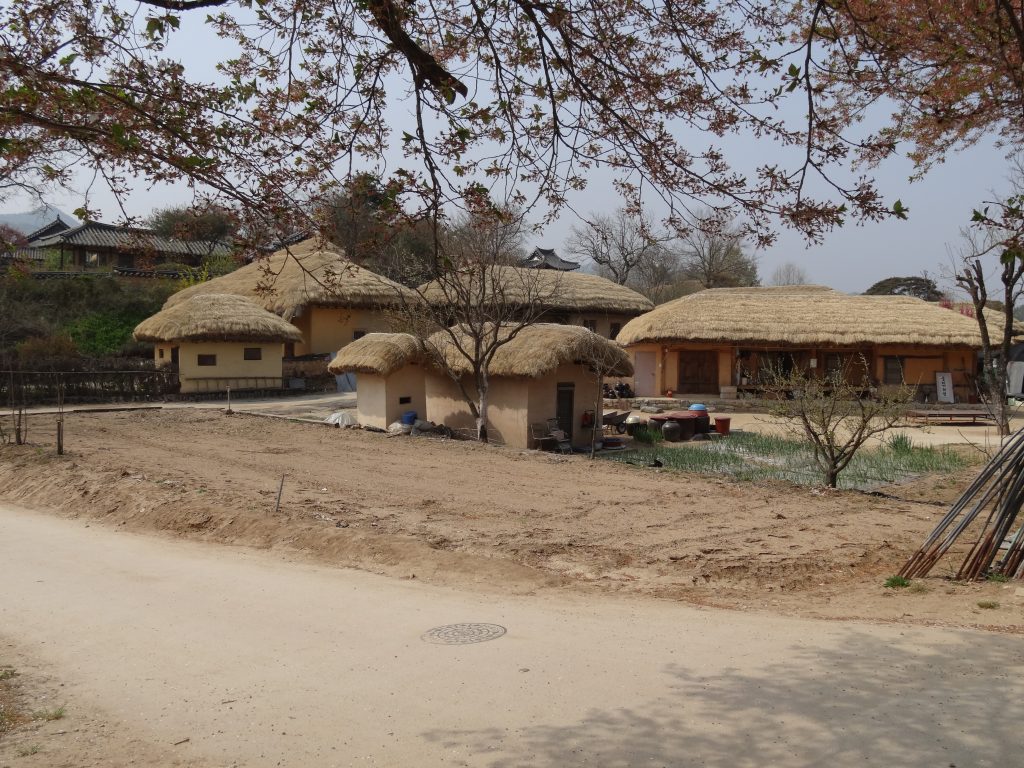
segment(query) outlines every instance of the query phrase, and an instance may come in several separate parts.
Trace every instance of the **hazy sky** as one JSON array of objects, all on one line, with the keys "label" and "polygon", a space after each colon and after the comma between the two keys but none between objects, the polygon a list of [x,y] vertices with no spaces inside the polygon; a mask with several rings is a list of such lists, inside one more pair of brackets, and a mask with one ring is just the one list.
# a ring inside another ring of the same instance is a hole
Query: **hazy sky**
[{"label": "hazy sky", "polygon": [[[879,279],[894,275],[937,274],[949,271],[949,247],[957,244],[960,229],[969,223],[971,211],[994,192],[1006,192],[1006,155],[988,145],[953,155],[922,180],[910,184],[911,165],[903,159],[892,160],[872,172],[887,203],[900,199],[910,209],[909,220],[844,227],[827,235],[822,244],[808,246],[799,234],[783,230],[775,246],[758,254],[762,278],[767,280],[776,266],[789,260],[804,268],[812,281],[845,291],[860,292]],[[212,78],[214,60],[228,55],[223,46],[201,23],[201,16],[185,16],[182,33],[169,50],[170,55],[185,59],[190,70]],[[191,194],[185,184],[147,189],[139,185],[125,204],[130,216],[147,216],[154,208],[190,202]],[[570,198],[570,203],[582,213],[611,212],[620,205],[608,178],[597,173],[587,190]],[[742,167],[767,161],[766,152],[775,151],[772,143],[730,138],[726,148],[732,161]],[[530,237],[530,244],[562,249],[573,225],[580,222],[568,211],[536,237]],[[94,190],[93,204],[102,210],[104,220],[114,221],[121,216],[112,196],[104,190]],[[83,204],[80,194],[55,195],[49,202],[68,213]],[[33,206],[26,198],[16,198],[0,203],[0,213],[21,212]],[[388,112],[393,125],[402,125],[407,111],[401,103],[394,103]]]}]

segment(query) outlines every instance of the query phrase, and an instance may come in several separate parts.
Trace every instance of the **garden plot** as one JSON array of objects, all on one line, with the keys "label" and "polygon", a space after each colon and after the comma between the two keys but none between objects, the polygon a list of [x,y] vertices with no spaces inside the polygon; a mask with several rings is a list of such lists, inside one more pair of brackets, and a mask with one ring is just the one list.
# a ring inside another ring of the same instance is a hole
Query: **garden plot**
[{"label": "garden plot", "polygon": [[[741,432],[735,432],[726,438],[704,441],[677,443],[657,442],[620,453],[607,455],[608,459],[634,465],[659,466],[681,471],[723,475],[746,481],[779,480],[805,485],[821,485],[822,473],[815,460],[813,448],[804,442],[780,436]],[[928,473],[943,473],[961,469],[969,463],[960,452],[950,448],[916,446],[906,437],[898,435],[878,447],[866,448],[856,454],[839,478],[839,488],[869,490]]]}]

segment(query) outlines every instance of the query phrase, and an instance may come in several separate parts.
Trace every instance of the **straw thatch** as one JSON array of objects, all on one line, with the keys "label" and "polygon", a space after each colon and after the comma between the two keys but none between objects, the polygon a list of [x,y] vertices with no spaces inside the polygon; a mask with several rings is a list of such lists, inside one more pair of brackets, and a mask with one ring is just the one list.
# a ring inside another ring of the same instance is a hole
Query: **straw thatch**
[{"label": "straw thatch", "polygon": [[[503,345],[496,352],[488,369],[490,376],[505,376],[537,378],[553,371],[561,364],[572,363],[602,368],[606,375],[619,377],[633,375],[633,367],[629,355],[617,344],[580,326],[540,323],[522,328],[514,338]],[[456,349],[448,332],[440,331],[431,336],[428,343],[452,371],[463,374],[472,373],[470,362]],[[473,348],[466,336],[467,342],[462,348]]]},{"label": "straw thatch", "polygon": [[[546,310],[557,312],[586,313],[591,312],[612,314],[635,315],[651,310],[654,305],[650,300],[629,288],[593,274],[543,269],[529,269],[507,266],[492,266],[482,278],[479,270],[472,271],[467,279],[476,280],[482,279],[502,287],[502,301],[508,303],[530,303]],[[444,290],[435,280],[420,287],[420,291],[426,300],[435,303],[444,303],[449,299]]]},{"label": "straw thatch", "polygon": [[266,259],[254,262],[226,275],[187,288],[171,296],[165,305],[169,307],[197,295],[215,293],[240,295],[250,298],[264,308],[288,320],[298,316],[308,306],[356,308],[373,308],[394,306],[415,299],[415,294],[394,281],[352,263],[330,245],[312,238],[276,252]]},{"label": "straw thatch", "polygon": [[897,296],[849,296],[821,286],[786,286],[778,288],[713,289],[686,296],[659,306],[652,311],[627,323],[617,338],[621,344],[684,342],[690,341],[736,343],[840,346],[875,344],[981,347],[980,335],[976,320],[917,298]]},{"label": "straw thatch", "polygon": [[207,294],[192,297],[164,309],[141,323],[133,330],[135,340],[147,342],[178,342],[233,341],[288,342],[301,341],[301,334],[297,328],[276,315],[261,308],[242,296],[222,294]]},{"label": "straw thatch", "polygon": [[381,375],[386,376],[408,364],[421,361],[424,356],[424,344],[413,335],[402,333],[370,333],[344,346],[328,367],[328,371],[334,374],[340,374],[349,372]]}]

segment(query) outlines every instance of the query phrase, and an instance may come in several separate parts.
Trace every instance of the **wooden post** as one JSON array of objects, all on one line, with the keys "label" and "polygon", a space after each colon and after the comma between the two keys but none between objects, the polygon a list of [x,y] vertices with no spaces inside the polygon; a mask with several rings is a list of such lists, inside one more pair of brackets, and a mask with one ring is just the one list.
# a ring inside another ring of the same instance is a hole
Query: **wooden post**
[{"label": "wooden post", "polygon": [[277,497],[275,509],[275,515],[279,512],[283,490],[285,475],[283,474],[280,481],[278,494]]},{"label": "wooden post", "polygon": [[226,389],[227,399],[227,403],[226,414],[231,415],[233,412],[231,408],[231,386],[227,385]]},{"label": "wooden post", "polygon": [[57,373],[57,403],[58,407],[57,430],[57,455],[64,455],[64,402],[65,396],[63,374]]}]

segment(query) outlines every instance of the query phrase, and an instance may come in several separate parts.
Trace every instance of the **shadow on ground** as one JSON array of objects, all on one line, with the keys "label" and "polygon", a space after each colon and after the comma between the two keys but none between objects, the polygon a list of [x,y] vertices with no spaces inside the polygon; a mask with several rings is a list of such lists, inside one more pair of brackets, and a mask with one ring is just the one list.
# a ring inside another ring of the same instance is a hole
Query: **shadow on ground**
[{"label": "shadow on ground", "polygon": [[493,755],[489,760],[469,762],[500,768],[519,766],[642,766],[763,768],[769,766],[862,766],[960,768],[1021,765],[1021,725],[1024,708],[1024,650],[1019,638],[963,633],[935,642],[912,630],[892,643],[855,629],[842,637],[841,648],[823,652],[792,646],[785,662],[770,662],[750,670],[731,670],[712,676],[680,663],[664,667],[672,693],[633,708],[591,710],[578,722],[537,725],[516,730],[430,731],[425,736],[456,754]]}]

